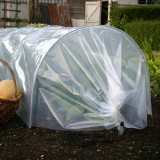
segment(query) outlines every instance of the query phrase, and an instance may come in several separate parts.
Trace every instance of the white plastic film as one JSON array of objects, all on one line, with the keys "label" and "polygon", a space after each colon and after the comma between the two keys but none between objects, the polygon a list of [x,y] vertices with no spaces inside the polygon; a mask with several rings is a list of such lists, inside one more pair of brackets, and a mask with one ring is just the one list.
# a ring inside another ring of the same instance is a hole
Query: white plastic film
[{"label": "white plastic film", "polygon": [[[7,62],[14,67],[17,80],[23,91],[23,96],[21,105],[17,113],[29,127],[36,126],[54,129],[71,130],[85,130],[83,129],[93,130],[106,128],[107,129],[118,127],[123,120],[124,126],[130,128],[144,128],[147,124],[147,115],[151,113],[150,86],[148,69],[144,55],[138,46],[128,35],[121,31],[112,27],[106,26],[94,26],[79,28],[66,28],[58,27],[47,27],[40,29],[29,28],[5,30],[6,36],[0,31],[0,39],[4,42],[6,38],[11,40],[7,48],[7,52],[12,59]],[[18,41],[17,45],[14,50],[10,51],[10,48],[14,46],[11,37],[7,37],[7,32],[17,32],[19,36],[23,34],[22,30],[28,31],[24,38]],[[9,59],[1,43],[0,50],[4,53],[2,58]]]}]

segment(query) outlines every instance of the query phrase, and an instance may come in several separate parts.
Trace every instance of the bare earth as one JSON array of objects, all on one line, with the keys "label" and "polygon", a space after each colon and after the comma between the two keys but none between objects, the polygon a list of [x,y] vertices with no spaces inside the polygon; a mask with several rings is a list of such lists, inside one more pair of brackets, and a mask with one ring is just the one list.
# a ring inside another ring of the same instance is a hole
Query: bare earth
[{"label": "bare earth", "polygon": [[160,160],[160,100],[152,100],[153,114],[152,118],[149,116],[149,123],[147,127],[142,130],[130,129],[126,129],[122,136],[118,136],[116,129],[110,130],[83,132],[56,131],[52,130],[39,128],[35,128],[29,129],[22,121],[17,115],[6,124],[0,124],[0,160],[38,160],[42,159],[51,160],[130,160],[134,159],[147,160]]}]

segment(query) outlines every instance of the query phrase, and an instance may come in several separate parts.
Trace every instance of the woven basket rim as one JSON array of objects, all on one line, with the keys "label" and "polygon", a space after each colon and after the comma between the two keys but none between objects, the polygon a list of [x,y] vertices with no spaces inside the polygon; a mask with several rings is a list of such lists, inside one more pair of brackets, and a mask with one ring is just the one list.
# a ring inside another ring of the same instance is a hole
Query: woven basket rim
[{"label": "woven basket rim", "polygon": [[[0,58],[0,62],[2,62],[8,70],[9,70],[13,80],[14,84],[15,93],[14,94],[14,99],[17,99],[16,93],[17,95],[17,89],[15,76],[13,71],[9,64],[7,62]],[[2,99],[3,99],[3,98],[2,97]]]},{"label": "woven basket rim", "polygon": [[0,102],[3,102],[1,101],[6,102],[16,102],[21,99],[22,95],[22,91],[16,98],[12,99],[6,99],[0,98]]},{"label": "woven basket rim", "polygon": [[15,76],[13,71],[7,62],[3,60],[0,57],[0,62],[1,62],[7,67],[11,74],[14,84],[14,88],[15,92],[12,99],[10,98],[11,99],[0,98],[0,110],[1,108],[0,117],[0,123],[5,123],[11,118],[15,115],[16,111],[19,107],[19,105],[22,95],[22,90],[18,96],[17,95],[17,88]]}]

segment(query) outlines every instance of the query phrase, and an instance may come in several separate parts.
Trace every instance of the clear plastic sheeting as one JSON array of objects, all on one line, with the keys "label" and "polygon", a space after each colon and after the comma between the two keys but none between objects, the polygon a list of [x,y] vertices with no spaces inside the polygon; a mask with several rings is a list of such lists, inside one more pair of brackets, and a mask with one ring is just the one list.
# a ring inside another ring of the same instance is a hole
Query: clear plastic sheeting
[{"label": "clear plastic sheeting", "polygon": [[[58,26],[54,27],[46,27],[41,29],[29,28],[0,30],[0,44],[1,58],[7,61],[14,69],[17,81],[23,91],[23,98],[19,110],[16,112],[29,127],[35,126],[54,129],[71,130],[85,130],[110,129],[115,127],[119,127],[121,122],[124,122],[124,126],[128,128],[134,128],[143,129],[147,124],[147,115],[151,113],[150,83],[148,70],[145,57],[138,46],[128,35],[121,31],[112,27],[106,26],[94,26],[79,28],[68,28]],[[8,77],[4,72],[0,73],[0,78]],[[13,39],[11,35],[17,35]],[[3,66],[0,66],[3,71]]]},{"label": "clear plastic sheeting", "polygon": [[[6,29],[0,29],[0,58],[4,60],[13,68],[14,66],[12,59],[12,57],[17,47],[22,40],[29,34],[38,29],[36,28],[23,28],[19,29],[13,28],[10,28]],[[1,62],[0,64],[0,81],[4,79],[11,78],[11,77],[10,73],[6,67],[2,67],[4,66]]]}]

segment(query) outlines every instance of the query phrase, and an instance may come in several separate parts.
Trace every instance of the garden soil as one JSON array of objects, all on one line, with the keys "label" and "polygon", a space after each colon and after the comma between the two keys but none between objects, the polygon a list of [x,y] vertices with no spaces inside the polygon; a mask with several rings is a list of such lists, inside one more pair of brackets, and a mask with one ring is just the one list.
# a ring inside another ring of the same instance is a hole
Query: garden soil
[{"label": "garden soil", "polygon": [[98,131],[85,131],[81,132],[61,131],[57,131],[48,129],[40,128],[28,128],[23,122],[17,115],[12,119],[9,120],[7,124],[0,124],[0,160],[122,160],[133,160],[131,159],[139,160],[160,160],[160,100],[152,100],[153,115],[148,117],[148,125],[145,129],[141,130],[135,129],[125,129],[123,135],[118,135],[117,129]]}]

